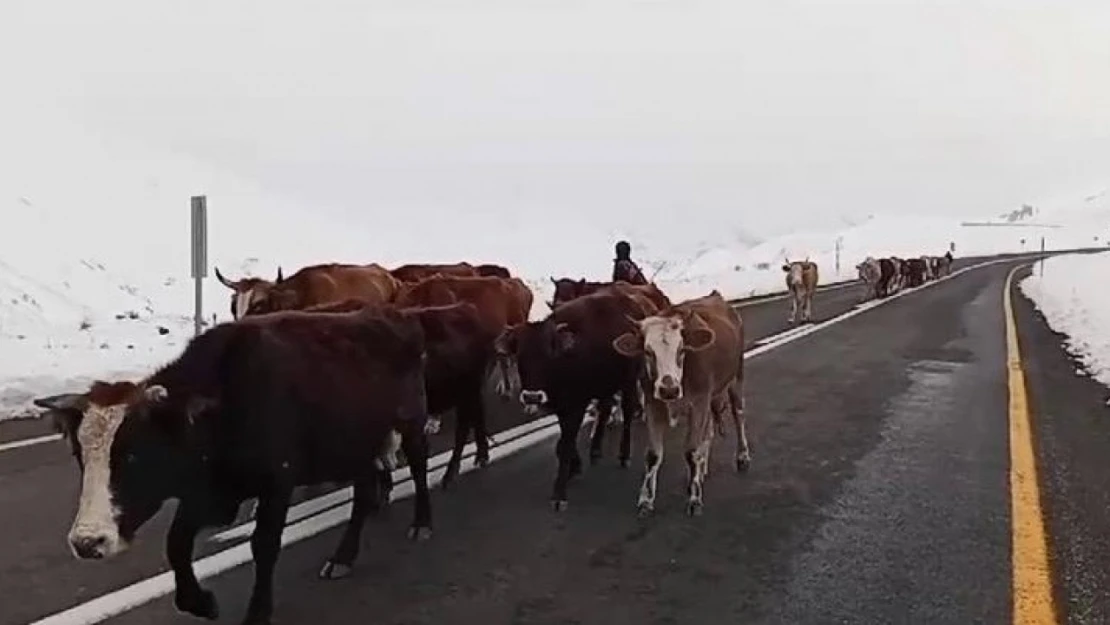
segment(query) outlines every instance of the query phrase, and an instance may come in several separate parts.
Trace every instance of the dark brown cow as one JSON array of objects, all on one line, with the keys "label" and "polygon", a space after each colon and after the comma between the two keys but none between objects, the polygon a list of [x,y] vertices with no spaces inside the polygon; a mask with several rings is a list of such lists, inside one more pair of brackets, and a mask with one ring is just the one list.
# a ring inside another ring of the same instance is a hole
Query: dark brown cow
[{"label": "dark brown cow", "polygon": [[[230,280],[221,273],[218,267],[214,267],[214,272],[217,278],[223,285],[232,290],[230,308],[233,319],[240,319],[249,308],[256,291],[263,292],[273,286],[274,282],[262,278],[248,277],[237,280]],[[278,267],[277,282],[282,279],[280,267]]]},{"label": "dark brown cow", "polygon": [[512,276],[508,269],[502,266],[495,264],[486,263],[484,264],[480,264],[475,267],[475,270],[479,276],[488,277],[498,277],[508,279],[512,277]]},{"label": "dark brown cow", "polygon": [[666,431],[677,422],[677,413],[682,409],[689,417],[685,445],[685,457],[688,468],[688,515],[700,514],[703,506],[703,484],[709,468],[709,456],[714,430],[713,424],[727,410],[732,413],[737,432],[736,466],[739,471],[746,470],[751,463],[743,412],[743,325],[737,310],[728,303],[718,291],[713,290],[709,295],[684,302],[639,321],[630,332],[625,333],[613,341],[615,351],[638,362],[647,352],[645,376],[642,380],[650,444],[645,460],[645,473],[638,504],[641,515],[654,511],[658,473],[662,463]]},{"label": "dark brown cow", "polygon": [[419,540],[430,536],[431,510],[428,489],[423,330],[418,320],[395,311],[384,314],[282,312],[219,325],[192,339],[179,358],[140,382],[96,383],[88,392],[37,399],[36,405],[49,409],[71,445],[82,474],[80,503],[68,540],[77,558],[98,559],[119,554],[169,497],[179,501],[167,538],[166,555],[176,577],[175,607],[196,616],[215,620],[219,613],[214,595],[200,586],[193,569],[192,556],[196,535],[202,528],[231,524],[242,501],[258,497],[257,523],[250,541],[256,576],[244,623],[259,624],[271,622],[273,578],[291,493],[296,486],[327,482],[353,482],[353,513],[335,551],[319,574],[325,578],[341,577],[348,572],[359,551],[361,531],[366,516],[381,506],[382,471],[375,464],[396,431],[416,485],[415,515],[408,535]]},{"label": "dark brown cow", "polygon": [[661,307],[669,306],[671,302],[658,286],[654,282],[643,285],[635,285],[624,281],[608,282],[590,282],[583,279],[575,280],[567,278],[559,279],[551,279],[555,289],[552,301],[547,303],[550,309],[579,297],[608,289],[620,289],[627,293],[636,294],[649,298],[656,306]]},{"label": "dark brown cow", "polygon": [[[518,278],[477,277],[469,278],[446,276],[434,276],[413,284],[404,284],[394,302],[399,307],[430,306],[440,306],[463,302],[469,302],[477,307],[485,325],[491,331],[499,335],[505,328],[527,322],[533,301],[533,294],[524,282]],[[498,358],[500,377],[497,384],[497,394],[503,399],[508,399],[511,391],[510,363],[502,358]]]},{"label": "dark brown cow", "polygon": [[[472,431],[476,445],[475,466],[483,467],[489,464],[489,440],[483,395],[484,382],[490,375],[495,362],[494,342],[499,334],[490,331],[483,322],[477,308],[472,303],[465,302],[446,306],[421,307],[400,309],[401,314],[418,318],[424,331],[426,350],[425,376],[428,412],[432,419],[454,409],[456,415],[454,447],[442,481],[443,488],[448,488],[459,472],[464,447]],[[312,312],[345,312],[365,309],[379,313],[383,308],[354,299],[312,308]]]},{"label": "dark brown cow", "polygon": [[[594,399],[601,402],[610,401],[619,391],[625,416],[620,446],[620,466],[627,466],[630,453],[631,417],[640,411],[636,377],[642,363],[621,356],[613,348],[612,341],[633,327],[633,319],[641,319],[657,309],[646,309],[641,301],[615,290],[608,290],[578,298],[556,308],[542,321],[525,323],[506,330],[498,340],[497,349],[502,356],[516,358],[522,387],[520,401],[530,413],[543,409],[557,413],[561,434],[555,451],[559,464],[552,495],[552,505],[557,511],[567,507],[567,487],[570,479],[581,472],[581,462],[576,443],[587,405]],[[599,423],[591,442],[591,459],[599,459],[604,429]]]},{"label": "dark brown cow", "polygon": [[445,275],[465,277],[475,277],[479,275],[475,267],[466,262],[450,264],[405,264],[390,271],[391,275],[401,282],[418,282],[423,279],[437,275]]},{"label": "dark brown cow", "polygon": [[342,301],[349,298],[360,299],[372,304],[388,303],[395,298],[401,283],[380,265],[323,264],[302,268],[287,279],[280,279],[267,289],[255,289],[247,315],[256,315],[285,310],[301,310],[314,306]]}]

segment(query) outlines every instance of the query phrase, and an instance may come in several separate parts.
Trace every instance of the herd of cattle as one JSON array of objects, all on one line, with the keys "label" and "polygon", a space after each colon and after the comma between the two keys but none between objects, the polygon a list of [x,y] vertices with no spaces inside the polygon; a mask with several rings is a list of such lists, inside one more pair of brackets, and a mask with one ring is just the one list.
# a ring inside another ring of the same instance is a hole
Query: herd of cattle
[{"label": "herd of cattle", "polygon": [[870,256],[856,266],[860,278],[867,287],[863,299],[871,297],[878,298],[886,297],[906,287],[912,288],[920,286],[928,281],[950,274],[953,257],[950,251],[942,256],[922,256],[918,258],[903,259],[896,257],[876,259]]},{"label": "herd of cattle", "polygon": [[[738,312],[718,291],[675,304],[654,284],[556,279],[549,313],[540,321],[529,321],[534,295],[525,283],[500,265],[406,265],[392,270],[376,265],[315,265],[272,281],[256,278],[230,280],[216,269],[217,279],[231,290],[231,320],[195,336],[176,359],[139,381],[94,382],[87,391],[36,399],[67,439],[81,472],[80,499],[67,541],[78,559],[99,559],[119,554],[168,498],[179,502],[167,536],[166,555],[175,577],[175,607],[210,620],[219,615],[215,595],[199,586],[191,560],[198,531],[235,522],[241,503],[256,498],[255,528],[249,542],[257,569],[244,623],[270,623],[273,573],[294,488],[329,483],[352,483],[353,509],[336,548],[319,573],[325,580],[346,576],[358,555],[363,521],[389,502],[398,451],[408,464],[416,492],[410,538],[422,540],[432,533],[428,478],[429,437],[445,413],[455,413],[454,446],[441,484],[449,488],[459,473],[463,448],[473,432],[476,467],[488,464],[490,456],[484,401],[486,380],[494,379],[500,401],[512,399],[513,369],[519,382],[518,400],[529,414],[555,413],[560,427],[552,504],[556,511],[566,509],[569,481],[583,471],[576,438],[596,400],[596,424],[590,442],[590,462],[600,459],[607,422],[618,401],[623,415],[618,462],[627,468],[631,454],[631,423],[641,415],[647,423],[648,445],[638,503],[641,515],[653,511],[666,430],[685,419],[684,458],[688,468],[687,513],[700,514],[712,439],[724,435],[727,416],[736,428],[735,464],[743,472],[751,462],[743,412],[744,327]],[[868,259],[859,265],[860,275],[877,296],[948,270],[951,255],[937,259]],[[811,320],[818,265],[807,260],[783,264],[791,300],[790,320]]]}]

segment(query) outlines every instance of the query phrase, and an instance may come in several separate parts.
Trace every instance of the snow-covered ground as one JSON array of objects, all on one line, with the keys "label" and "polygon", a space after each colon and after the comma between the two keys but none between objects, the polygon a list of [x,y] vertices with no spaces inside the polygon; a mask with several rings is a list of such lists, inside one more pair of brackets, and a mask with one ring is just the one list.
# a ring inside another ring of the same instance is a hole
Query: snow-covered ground
[{"label": "snow-covered ground", "polygon": [[[855,278],[854,265],[867,255],[941,254],[953,243],[957,256],[1033,250],[1046,235],[1049,250],[1087,245],[1110,227],[1110,205],[1104,193],[1086,196],[1054,219],[1068,221],[1067,227],[963,227],[955,219],[882,215],[844,229],[762,238],[737,223],[705,223],[704,239],[664,227],[617,231],[564,220],[538,220],[533,213],[508,222],[470,213],[413,214],[384,207],[367,207],[369,217],[358,223],[334,223],[319,208],[280,196],[186,158],[92,132],[61,117],[14,113],[0,118],[0,205],[4,223],[0,237],[0,418],[21,414],[33,396],[79,387],[90,378],[138,375],[175,356],[192,334],[192,283],[188,275],[189,196],[202,193],[209,197],[209,261],[229,277],[274,275],[279,265],[287,276],[301,266],[319,262],[378,262],[390,267],[405,262],[497,262],[523,277],[536,291],[533,318],[545,314],[552,276],[608,280],[614,242],[621,237],[632,242],[634,256],[674,299],[699,296],[715,288],[734,298],[783,290],[782,261],[807,257],[820,263],[821,283]],[[229,292],[211,276],[205,283],[206,318],[229,319]]]},{"label": "snow-covered ground", "polygon": [[1032,274],[1020,283],[1021,290],[1044,315],[1049,326],[1055,331],[1066,335],[1065,346],[1082,364],[1088,374],[1110,388],[1110,329],[1110,298],[1104,285],[1106,278],[1110,273],[1110,253],[1093,254],[1071,254],[1054,257],[1037,263]]}]

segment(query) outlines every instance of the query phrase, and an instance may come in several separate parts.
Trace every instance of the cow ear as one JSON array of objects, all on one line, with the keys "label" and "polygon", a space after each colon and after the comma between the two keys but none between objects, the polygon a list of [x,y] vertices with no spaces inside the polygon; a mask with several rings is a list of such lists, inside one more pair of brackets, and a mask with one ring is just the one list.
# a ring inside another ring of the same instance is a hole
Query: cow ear
[{"label": "cow ear", "polygon": [[790,265],[785,263],[782,266],[782,270],[785,272],[789,272],[790,268]]},{"label": "cow ear", "polygon": [[619,354],[626,357],[636,357],[642,353],[642,343],[640,337],[635,333],[629,332],[621,335],[612,341],[612,348]]},{"label": "cow ear", "polygon": [[33,399],[33,404],[37,407],[48,410],[59,411],[74,411],[83,413],[88,405],[88,399],[85,394],[69,393]]},{"label": "cow ear", "polygon": [[683,330],[683,341],[685,349],[696,352],[703,350],[712,345],[715,340],[715,333],[711,328],[705,327],[692,327]]},{"label": "cow ear", "polygon": [[164,400],[168,397],[168,391],[163,385],[152,385],[145,388],[143,392],[143,399],[155,404]]}]

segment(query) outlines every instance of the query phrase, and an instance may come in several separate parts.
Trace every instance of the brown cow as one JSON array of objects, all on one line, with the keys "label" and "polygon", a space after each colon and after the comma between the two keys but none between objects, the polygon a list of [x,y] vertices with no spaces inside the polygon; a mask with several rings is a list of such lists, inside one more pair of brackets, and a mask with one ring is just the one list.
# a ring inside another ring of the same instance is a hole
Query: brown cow
[{"label": "brown cow", "polygon": [[[637,377],[641,362],[623,357],[614,351],[612,341],[633,327],[632,321],[654,312],[654,308],[645,310],[642,302],[618,291],[608,290],[578,298],[558,307],[543,320],[519,325],[506,330],[498,340],[497,349],[502,356],[516,358],[521,382],[520,401],[530,413],[548,409],[558,415],[560,436],[556,451],[559,464],[552,494],[552,504],[555,510],[563,510],[567,505],[567,489],[570,478],[581,473],[581,462],[577,449],[577,439],[587,405],[595,399],[603,403],[612,402],[615,394],[620,393],[624,412],[629,417],[639,412]],[[630,454],[631,418],[625,418],[620,445],[620,466],[627,466]],[[591,443],[591,461],[600,458],[604,423],[595,428]],[[601,410],[602,418],[607,418],[609,410]]]},{"label": "brown cow", "polygon": [[265,289],[255,289],[250,306],[244,315],[256,315],[285,310],[301,310],[314,306],[342,301],[349,298],[360,299],[372,304],[388,303],[394,299],[401,283],[384,268],[377,264],[359,265],[333,263],[304,267],[285,280],[279,276],[279,281]]},{"label": "brown cow", "polygon": [[802,261],[788,261],[781,267],[786,274],[786,284],[791,297],[791,312],[788,318],[788,323],[794,323],[801,307],[803,320],[807,322],[812,321],[812,301],[818,282],[818,268],[817,264],[808,260]]},{"label": "brown cow", "polygon": [[555,290],[552,301],[547,303],[549,308],[551,309],[568,301],[606,289],[618,288],[628,293],[638,294],[649,298],[659,307],[669,306],[671,302],[655,283],[650,283],[643,285],[635,285],[624,281],[608,282],[595,282],[587,281],[583,278],[576,281],[569,278],[552,279]]},{"label": "brown cow", "polygon": [[654,509],[659,469],[663,458],[664,439],[668,426],[676,424],[678,411],[683,408],[689,418],[685,444],[685,456],[688,468],[688,515],[700,514],[703,506],[703,483],[709,467],[709,455],[714,431],[713,422],[727,410],[732,413],[737,433],[736,464],[738,471],[746,470],[751,463],[743,412],[743,324],[738,312],[715,289],[709,295],[682,303],[638,321],[633,331],[625,333],[613,341],[613,348],[621,354],[638,360],[647,352],[645,376],[641,380],[644,390],[650,446],[645,459],[645,474],[639,497],[638,506],[641,514],[650,514]]},{"label": "brown cow", "polygon": [[[424,331],[426,350],[425,376],[429,422],[436,420],[452,409],[456,414],[454,446],[441,484],[446,490],[458,475],[463,451],[469,435],[473,431],[476,447],[475,466],[483,467],[489,464],[489,444],[483,395],[483,383],[490,376],[495,361],[494,343],[498,335],[486,328],[476,307],[468,302],[444,306],[420,307],[399,309],[403,315],[417,317]],[[307,312],[327,312],[340,313],[365,309],[375,314],[393,307],[368,305],[364,301],[352,299],[311,308]],[[396,463],[395,459],[388,458],[385,463]]]},{"label": "brown cow", "polygon": [[[433,276],[414,284],[404,284],[394,302],[399,307],[430,306],[440,306],[463,302],[469,302],[477,307],[487,330],[499,335],[505,328],[527,322],[533,301],[533,294],[524,282],[518,278]],[[501,378],[497,383],[497,394],[506,401],[510,396],[512,386],[509,372],[510,364],[503,358],[497,358]]]},{"label": "brown cow", "polygon": [[[275,283],[262,278],[248,277],[233,281],[226,278],[216,266],[214,272],[217,278],[223,285],[232,290],[230,308],[233,319],[240,319],[249,308],[256,291],[263,292],[269,289]],[[282,277],[280,267],[278,267],[277,281],[281,281]]]},{"label": "brown cow", "polygon": [[399,433],[415,486],[415,515],[408,535],[419,540],[431,535],[431,509],[428,489],[423,330],[419,322],[396,311],[384,314],[282,312],[219,325],[192,339],[178,358],[140,382],[95,383],[89,391],[37,399],[35,404],[49,410],[70,444],[82,476],[78,508],[67,540],[78,559],[100,559],[119,554],[168,498],[179,500],[166,540],[166,554],[176,581],[174,604],[179,610],[210,620],[219,617],[215,596],[200,585],[193,568],[194,541],[202,528],[231,524],[243,500],[259,498],[257,521],[250,543],[256,575],[244,623],[270,624],[273,607],[273,579],[292,491],[296,486],[330,481],[353,482],[353,508],[337,547],[319,573],[325,579],[344,576],[358,556],[363,520],[381,505],[382,470],[376,465],[393,432]]},{"label": "brown cow", "polygon": [[467,262],[450,264],[406,264],[390,270],[391,275],[401,282],[416,282],[435,275],[447,275],[465,277],[475,277],[479,275],[474,267]]}]

